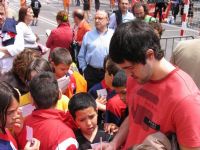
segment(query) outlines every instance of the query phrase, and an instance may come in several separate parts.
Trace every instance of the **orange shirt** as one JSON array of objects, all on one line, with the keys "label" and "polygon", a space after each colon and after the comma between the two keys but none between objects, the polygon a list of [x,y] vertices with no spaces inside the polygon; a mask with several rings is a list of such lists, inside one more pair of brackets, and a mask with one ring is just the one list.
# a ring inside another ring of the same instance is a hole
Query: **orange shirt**
[{"label": "orange shirt", "polygon": [[75,40],[79,42],[80,43],[82,43],[83,38],[85,34],[85,33],[91,30],[91,26],[90,25],[87,21],[83,20],[79,25],[77,32],[77,34]]},{"label": "orange shirt", "polygon": [[75,94],[78,93],[83,92],[87,92],[87,83],[83,76],[78,72],[74,71],[75,72],[69,73],[70,78],[70,82],[66,90],[65,95],[70,98]]}]

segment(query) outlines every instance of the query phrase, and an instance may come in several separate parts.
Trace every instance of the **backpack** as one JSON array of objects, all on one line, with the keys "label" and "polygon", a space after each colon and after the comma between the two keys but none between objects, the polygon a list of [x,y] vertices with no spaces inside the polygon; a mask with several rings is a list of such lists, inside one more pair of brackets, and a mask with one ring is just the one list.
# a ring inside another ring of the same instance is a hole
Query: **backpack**
[{"label": "backpack", "polygon": [[122,14],[120,10],[115,10],[117,11],[114,11],[116,18],[117,26],[122,23]]}]

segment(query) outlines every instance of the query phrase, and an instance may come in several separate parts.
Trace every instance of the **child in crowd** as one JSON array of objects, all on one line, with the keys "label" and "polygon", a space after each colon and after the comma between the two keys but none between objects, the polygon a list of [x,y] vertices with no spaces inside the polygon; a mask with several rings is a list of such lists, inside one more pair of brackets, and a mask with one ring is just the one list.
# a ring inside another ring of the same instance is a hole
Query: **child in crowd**
[{"label": "child in crowd", "polygon": [[78,146],[78,144],[75,138],[73,131],[64,123],[64,119],[66,119],[66,115],[65,112],[55,109],[58,100],[61,96],[61,92],[59,90],[58,84],[53,73],[49,72],[42,72],[33,77],[33,79],[31,80],[29,85],[31,98],[37,109],[33,111],[31,115],[27,116],[24,121],[24,126],[22,130],[17,137],[20,148],[23,148],[25,144],[25,135],[27,135],[26,126],[28,126],[33,129],[33,136],[40,140],[41,144],[40,146],[40,150],[62,149],[64,150],[68,149],[72,150],[76,150]]},{"label": "child in crowd", "polygon": [[[41,72],[47,71],[52,72],[54,72],[53,71],[49,62],[46,60],[42,58],[37,58],[39,59],[36,59],[31,63],[26,72],[26,74],[25,78],[28,86],[34,76]],[[30,92],[29,92],[22,96],[21,95],[20,101],[20,105],[23,111],[23,115],[24,117],[32,113],[32,112],[35,108],[36,107],[32,105],[30,98]],[[56,105],[56,109],[64,111],[68,111],[68,106],[69,98],[67,96],[63,95],[62,94],[61,99],[59,99]]]},{"label": "child in crowd", "polygon": [[119,70],[114,77],[112,84],[112,86],[116,92],[118,94],[114,96],[114,97],[109,100],[108,101],[106,105],[106,115],[105,120],[106,124],[108,124],[112,123],[120,127],[121,124],[128,115],[128,109],[126,103],[126,84],[127,78],[125,72],[123,70]]},{"label": "child in crowd", "polygon": [[97,116],[98,118],[97,111],[97,106],[95,100],[90,94],[86,93],[77,93],[79,94],[75,94],[70,100],[69,105],[69,111],[73,117],[79,129],[75,134],[76,136],[76,138],[79,144],[79,149],[82,150],[91,149],[94,145],[95,147],[95,143],[99,143],[102,137],[102,141],[110,141],[112,137],[112,136],[108,134],[102,129],[97,125]]},{"label": "child in crowd", "polygon": [[[116,93],[113,88],[112,85],[113,79],[115,75],[120,69],[109,57],[106,57],[104,61],[104,65],[105,75],[103,80],[99,83],[93,86],[89,91],[89,92],[93,97],[93,98],[97,99],[97,103],[98,103],[100,99],[102,101],[103,98],[107,101],[116,95]],[[105,106],[105,110],[101,111],[98,111],[98,124],[103,124],[104,122],[104,115],[103,111],[107,110],[106,109],[106,107],[105,103],[103,103]]]},{"label": "child in crowd", "polygon": [[[23,125],[22,117],[21,116],[19,108],[18,110],[19,104],[19,100],[20,94],[18,90],[12,87],[12,86],[5,82],[0,82],[0,149],[3,150],[12,150],[19,149],[15,140],[8,129],[8,128],[12,128],[13,129],[15,134],[17,134],[20,132]],[[33,143],[31,146],[29,141],[28,143],[27,143],[25,147],[25,150],[39,150],[40,142],[36,139],[33,138]]]},{"label": "child in crowd", "polygon": [[87,83],[83,76],[78,72],[76,71],[72,71],[70,68],[70,67],[72,63],[72,58],[70,53],[69,50],[68,50],[64,48],[56,48],[51,52],[50,56],[50,60],[54,70],[55,75],[59,84],[59,79],[64,78],[68,79],[70,80],[68,84],[66,84],[66,91],[65,89],[62,91],[64,95],[65,94],[70,98],[76,93],[82,92],[86,92],[87,90]]}]

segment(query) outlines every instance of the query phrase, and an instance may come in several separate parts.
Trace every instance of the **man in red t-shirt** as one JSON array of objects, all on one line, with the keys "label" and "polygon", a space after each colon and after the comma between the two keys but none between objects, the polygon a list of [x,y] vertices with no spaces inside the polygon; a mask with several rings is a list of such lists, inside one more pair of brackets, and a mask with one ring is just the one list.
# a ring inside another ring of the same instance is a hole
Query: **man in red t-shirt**
[{"label": "man in red t-shirt", "polygon": [[129,116],[125,119],[120,128],[119,131],[111,143],[105,143],[101,145],[104,149],[118,149],[124,142],[125,144],[124,149],[127,149],[138,144],[141,144],[144,139],[149,135],[159,131],[167,135],[176,134],[179,146],[181,150],[200,150],[200,122],[198,118],[200,118],[200,94],[198,89],[191,77],[181,70],[175,67],[163,57],[165,53],[161,50],[160,41],[153,29],[147,23],[136,20],[135,21],[122,24],[116,31],[113,36],[111,41],[109,54],[112,60],[118,64],[121,68],[125,70],[127,75],[129,76],[127,84],[127,101],[129,109]]}]

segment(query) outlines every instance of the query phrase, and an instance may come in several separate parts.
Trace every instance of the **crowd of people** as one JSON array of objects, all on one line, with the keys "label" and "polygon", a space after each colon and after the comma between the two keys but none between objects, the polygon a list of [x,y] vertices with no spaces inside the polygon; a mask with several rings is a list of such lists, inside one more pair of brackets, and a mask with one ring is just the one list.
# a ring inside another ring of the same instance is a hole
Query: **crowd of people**
[{"label": "crowd of people", "polygon": [[[36,0],[29,6],[24,6],[19,9],[18,21],[7,16],[5,6],[0,2],[0,130],[0,149],[49,150],[74,150],[78,149],[113,150],[121,149],[142,150],[159,149],[172,150],[200,150],[200,123],[198,119],[200,115],[200,101],[198,68],[199,60],[199,39],[180,42],[174,51],[170,62],[165,59],[160,43],[163,29],[158,19],[148,15],[148,7],[143,2],[135,2],[131,9],[129,0],[119,0],[118,9],[110,15],[104,10],[96,10],[94,17],[94,28],[88,22],[85,8],[89,6],[84,4],[84,9],[77,8],[73,10],[74,27],[70,25],[68,12],[64,10],[58,11],[56,18],[58,26],[50,32],[45,46],[40,44],[37,35],[31,30],[31,25],[37,25],[37,18],[41,4]],[[46,60],[42,55],[49,51],[49,56]],[[77,1],[78,6],[81,1]]]}]

